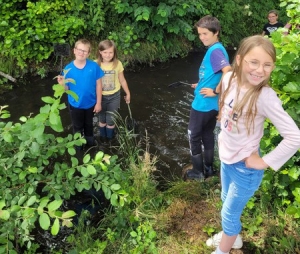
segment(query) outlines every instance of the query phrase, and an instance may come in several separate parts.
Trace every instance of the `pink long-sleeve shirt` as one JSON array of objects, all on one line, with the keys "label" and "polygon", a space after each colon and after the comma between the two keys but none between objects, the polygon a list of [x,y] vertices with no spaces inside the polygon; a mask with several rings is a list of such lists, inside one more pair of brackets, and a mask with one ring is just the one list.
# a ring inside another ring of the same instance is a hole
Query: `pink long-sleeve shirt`
[{"label": "pink long-sleeve shirt", "polygon": [[[264,130],[264,123],[267,118],[271,121],[283,138],[276,148],[269,153],[264,155],[262,158],[266,164],[276,171],[295,154],[300,147],[300,131],[299,129],[293,120],[284,110],[281,102],[272,88],[264,86],[257,101],[257,114],[254,120],[254,133],[252,130],[248,136],[244,116],[244,112],[237,122],[236,119],[237,117],[232,110],[235,102],[236,94],[238,85],[235,78],[232,84],[225,100],[224,106],[222,110],[221,125],[221,131],[218,138],[219,148],[219,156],[221,161],[228,164],[232,164],[240,161],[248,157],[254,152],[258,151],[260,143]],[[224,76],[222,83],[222,91],[224,91],[228,85],[231,71]],[[243,96],[247,90],[241,89],[240,96]]]}]

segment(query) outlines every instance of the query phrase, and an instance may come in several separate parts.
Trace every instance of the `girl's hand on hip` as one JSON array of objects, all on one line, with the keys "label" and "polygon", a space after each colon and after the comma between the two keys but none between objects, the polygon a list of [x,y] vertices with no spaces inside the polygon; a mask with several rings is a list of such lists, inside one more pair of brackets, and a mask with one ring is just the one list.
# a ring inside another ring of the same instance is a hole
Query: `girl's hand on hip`
[{"label": "girl's hand on hip", "polygon": [[258,152],[253,152],[249,157],[245,158],[245,163],[246,167],[251,168],[253,168],[259,170],[263,170],[267,168],[268,166],[264,161],[259,155]]},{"label": "girl's hand on hip", "polygon": [[200,94],[204,95],[204,97],[213,97],[217,95],[213,92],[213,89],[209,88],[203,88],[200,90]]}]

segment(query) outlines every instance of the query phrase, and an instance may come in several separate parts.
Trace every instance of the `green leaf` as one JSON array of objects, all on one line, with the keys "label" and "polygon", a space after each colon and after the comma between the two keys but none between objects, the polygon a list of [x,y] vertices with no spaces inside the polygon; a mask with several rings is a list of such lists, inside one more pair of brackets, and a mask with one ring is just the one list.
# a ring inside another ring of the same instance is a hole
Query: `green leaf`
[{"label": "green leaf", "polygon": [[27,172],[26,171],[22,171],[19,175],[19,179],[22,180],[24,180],[27,174]]},{"label": "green leaf", "polygon": [[3,134],[2,134],[5,141],[9,143],[13,142],[13,139],[12,135],[8,132],[3,132]]},{"label": "green leaf", "polygon": [[63,218],[61,219],[65,219],[70,218],[75,216],[76,214],[74,211],[70,210],[71,211],[64,212],[61,217]]},{"label": "green leaf", "polygon": [[49,214],[43,213],[42,213],[39,218],[39,223],[42,229],[47,230],[49,229],[50,225],[50,219],[48,215]]},{"label": "green leaf", "polygon": [[30,206],[34,204],[37,198],[35,197],[37,196],[31,196],[28,201],[27,200],[26,206]]},{"label": "green leaf", "polygon": [[90,154],[86,154],[83,159],[83,163],[86,164],[90,161],[91,157]]},{"label": "green leaf", "polygon": [[114,193],[111,195],[110,201],[113,206],[118,206],[118,195]]},{"label": "green leaf", "polygon": [[55,218],[55,220],[51,228],[51,234],[53,235],[57,235],[59,231],[60,227],[59,223],[59,219],[57,218]]},{"label": "green leaf", "polygon": [[130,234],[132,237],[137,237],[138,234],[134,231],[131,231]]},{"label": "green leaf", "polygon": [[122,187],[118,184],[114,184],[110,186],[110,187],[112,191],[116,191],[120,189]]},{"label": "green leaf", "polygon": [[22,122],[26,122],[27,120],[28,119],[24,116],[23,116],[18,119]]},{"label": "green leaf", "polygon": [[30,196],[32,194],[34,190],[33,186],[29,186],[28,190],[27,191]]},{"label": "green leaf", "polygon": [[60,121],[59,115],[56,113],[50,112],[49,118],[51,126],[52,125],[57,125]]},{"label": "green leaf", "polygon": [[23,196],[19,199],[18,204],[19,205],[21,206],[25,201],[26,201],[27,197],[28,196]]},{"label": "green leaf", "polygon": [[71,180],[72,179],[75,172],[75,169],[74,168],[70,168],[67,174],[68,179]]},{"label": "green leaf", "polygon": [[104,155],[105,154],[101,151],[99,151],[96,155],[94,160],[97,162],[100,162],[102,159]]},{"label": "green leaf", "polygon": [[62,205],[63,201],[64,200],[55,200],[51,202],[47,205],[48,210],[50,211],[54,211],[56,210]]},{"label": "green leaf", "polygon": [[106,185],[102,184],[102,189],[106,198],[106,199],[110,199],[111,197],[111,191]]},{"label": "green leaf", "polygon": [[10,215],[9,211],[5,210],[0,210],[0,219],[7,220],[9,219]]},{"label": "green leaf", "polygon": [[31,173],[37,173],[38,170],[37,167],[32,167],[30,166],[26,169]]},{"label": "green leaf", "polygon": [[43,208],[44,207],[48,204],[49,200],[49,198],[47,197],[43,197],[40,201],[40,205],[39,206]]},{"label": "green leaf", "polygon": [[87,177],[89,176],[89,174],[86,168],[85,167],[81,167],[80,171],[82,175],[82,176]]},{"label": "green leaf", "polygon": [[55,99],[51,98],[53,97],[47,96],[45,97],[40,98],[43,100],[41,101],[44,101],[45,103],[52,104],[53,103]]},{"label": "green leaf", "polygon": [[95,175],[96,174],[96,170],[94,166],[90,165],[88,165],[87,168],[88,173],[91,175]]},{"label": "green leaf", "polygon": [[5,200],[0,200],[0,210],[4,207],[6,206]]},{"label": "green leaf", "polygon": [[11,206],[11,210],[10,208],[11,213],[20,211],[21,207],[18,205],[15,205]]}]

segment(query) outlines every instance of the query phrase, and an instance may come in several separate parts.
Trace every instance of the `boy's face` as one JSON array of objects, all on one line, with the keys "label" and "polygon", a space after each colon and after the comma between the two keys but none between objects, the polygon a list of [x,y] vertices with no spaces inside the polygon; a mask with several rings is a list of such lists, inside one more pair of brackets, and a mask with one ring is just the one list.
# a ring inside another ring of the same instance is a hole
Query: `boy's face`
[{"label": "boy's face", "polygon": [[218,32],[214,34],[214,33],[210,31],[206,28],[197,27],[199,38],[204,45],[206,46],[210,46],[217,42],[218,42]]},{"label": "boy's face", "polygon": [[86,60],[90,53],[90,47],[88,45],[80,43],[81,44],[78,44],[74,49],[74,53],[76,61],[77,60]]}]

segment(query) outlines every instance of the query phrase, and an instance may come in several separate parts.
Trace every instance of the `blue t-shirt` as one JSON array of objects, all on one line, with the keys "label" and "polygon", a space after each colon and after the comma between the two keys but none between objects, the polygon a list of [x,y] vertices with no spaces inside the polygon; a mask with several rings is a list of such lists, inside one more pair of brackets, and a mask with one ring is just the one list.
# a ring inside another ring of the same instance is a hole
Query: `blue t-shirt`
[{"label": "blue t-shirt", "polygon": [[104,76],[104,72],[103,71],[96,62],[87,59],[84,68],[80,69],[75,66],[73,61],[66,66],[65,70],[71,69],[67,73],[65,78],[71,78],[75,80],[75,84],[71,83],[66,83],[70,90],[74,92],[78,95],[78,102],[70,95],[68,95],[68,100],[71,106],[82,109],[87,109],[93,107],[96,103],[97,96],[96,95],[96,88],[97,84],[96,81]]},{"label": "blue t-shirt", "polygon": [[218,96],[210,97],[203,97],[205,96],[199,93],[202,88],[208,88],[215,89],[219,83],[222,76],[222,69],[227,66],[229,66],[229,58],[227,53],[225,49],[221,43],[217,42],[209,47],[202,61],[201,65],[199,69],[199,81],[197,86],[194,92],[195,97],[192,103],[192,108],[197,111],[206,112],[213,110],[218,110]]}]

